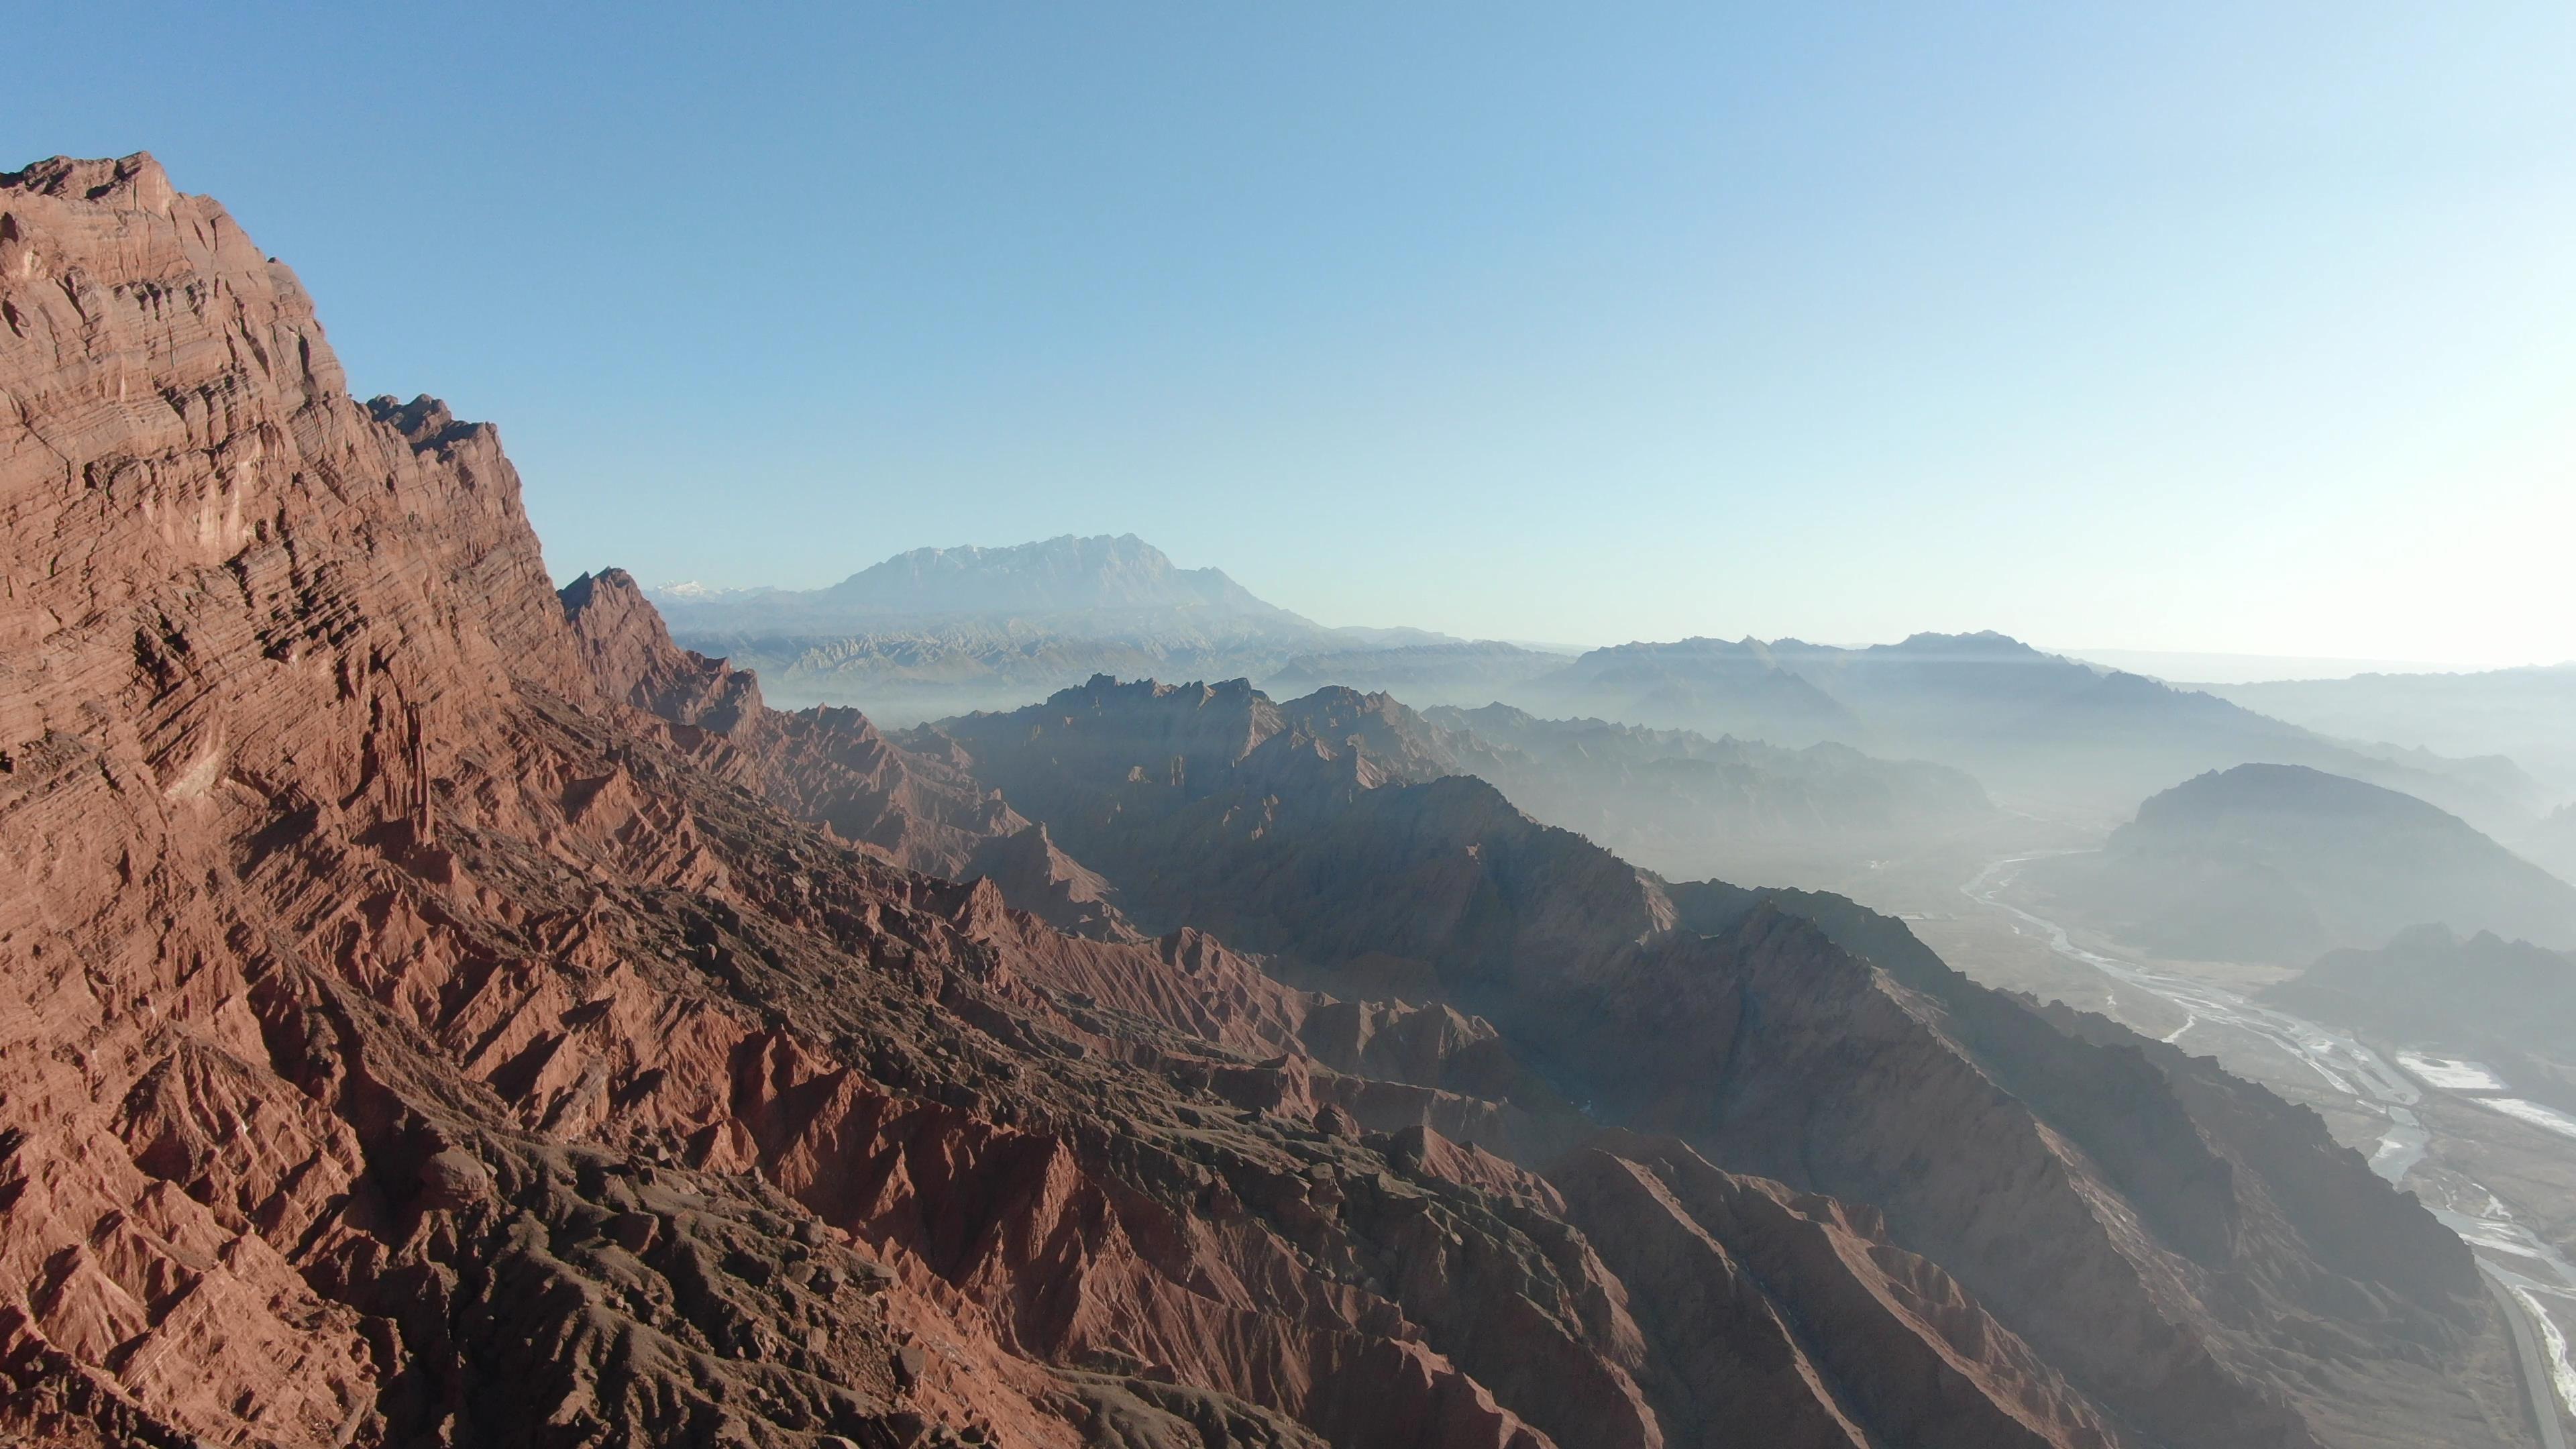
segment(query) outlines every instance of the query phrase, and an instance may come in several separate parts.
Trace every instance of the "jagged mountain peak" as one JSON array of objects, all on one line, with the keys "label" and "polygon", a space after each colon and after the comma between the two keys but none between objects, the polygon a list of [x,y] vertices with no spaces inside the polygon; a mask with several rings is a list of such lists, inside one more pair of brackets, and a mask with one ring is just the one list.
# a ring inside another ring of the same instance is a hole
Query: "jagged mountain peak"
[{"label": "jagged mountain peak", "polygon": [[147,211],[166,216],[178,194],[161,164],[149,151],[139,151],[120,158],[90,159],[56,156],[32,164],[15,173],[0,173],[0,189],[64,199],[76,199],[100,206]]}]

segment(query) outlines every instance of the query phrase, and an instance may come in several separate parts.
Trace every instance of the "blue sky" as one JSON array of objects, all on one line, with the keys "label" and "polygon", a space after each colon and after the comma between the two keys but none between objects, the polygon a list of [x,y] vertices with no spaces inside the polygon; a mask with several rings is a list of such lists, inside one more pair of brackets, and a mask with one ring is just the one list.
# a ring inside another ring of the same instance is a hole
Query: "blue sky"
[{"label": "blue sky", "polygon": [[627,7],[25,7],[14,17],[0,161],[153,149],[183,189],[213,193],[306,280],[359,391],[431,392],[501,426],[558,574],[616,562],[648,579],[817,585],[905,547],[1130,530],[1321,620],[1584,642],[1703,633],[1859,641],[1986,626],[2057,644],[2506,663],[2576,657],[2576,16],[2563,0],[2479,4],[1961,4],[907,5],[707,11]]}]

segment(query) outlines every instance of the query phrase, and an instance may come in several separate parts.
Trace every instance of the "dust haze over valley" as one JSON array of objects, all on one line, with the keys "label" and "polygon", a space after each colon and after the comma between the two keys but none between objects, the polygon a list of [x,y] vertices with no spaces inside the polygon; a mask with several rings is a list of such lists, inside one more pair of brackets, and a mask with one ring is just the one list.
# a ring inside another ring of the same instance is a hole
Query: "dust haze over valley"
[{"label": "dust haze over valley", "polygon": [[2576,1427],[2576,262],[2575,15],[2517,0],[2471,15],[2278,7],[1511,10],[643,6],[613,23],[556,11],[48,10],[19,21],[0,168],[0,1449],[2564,1449]]}]

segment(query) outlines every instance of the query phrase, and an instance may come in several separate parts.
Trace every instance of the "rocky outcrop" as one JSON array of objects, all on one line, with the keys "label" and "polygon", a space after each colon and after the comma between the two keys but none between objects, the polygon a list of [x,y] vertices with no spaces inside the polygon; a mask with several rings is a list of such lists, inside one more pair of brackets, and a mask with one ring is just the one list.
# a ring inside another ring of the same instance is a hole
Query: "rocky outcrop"
[{"label": "rocky outcrop", "polygon": [[[767,709],[753,675],[674,644],[656,612],[624,570],[610,569],[578,578],[561,592],[563,608],[591,672],[610,696],[678,726],[681,745],[699,753],[710,768],[757,788],[783,808],[892,863],[945,875],[959,875],[992,843],[1025,833],[1031,824],[942,759],[897,748],[856,710],[823,706],[792,714]],[[1051,887],[1030,896],[1031,905],[1055,899]]]}]

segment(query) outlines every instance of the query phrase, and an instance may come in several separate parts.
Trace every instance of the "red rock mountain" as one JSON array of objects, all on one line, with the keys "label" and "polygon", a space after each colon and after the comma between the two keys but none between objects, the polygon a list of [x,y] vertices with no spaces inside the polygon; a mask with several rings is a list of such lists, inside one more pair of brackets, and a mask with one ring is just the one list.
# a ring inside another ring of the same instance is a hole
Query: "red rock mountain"
[{"label": "red rock mountain", "polygon": [[2457,1248],[2296,1113],[2207,1067],[1971,987],[1848,904],[1663,886],[1410,754],[1407,711],[1358,696],[1285,711],[1246,691],[1136,692],[987,731],[888,739],[850,711],[771,712],[749,676],[676,649],[621,574],[553,591],[496,434],[431,402],[353,401],[295,277],[141,157],[43,163],[0,179],[0,1428],[41,1444],[1407,1446],[2521,1444],[2504,1340]]}]

